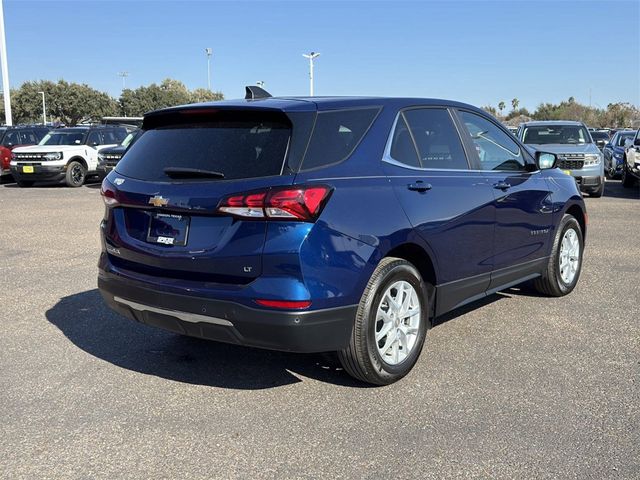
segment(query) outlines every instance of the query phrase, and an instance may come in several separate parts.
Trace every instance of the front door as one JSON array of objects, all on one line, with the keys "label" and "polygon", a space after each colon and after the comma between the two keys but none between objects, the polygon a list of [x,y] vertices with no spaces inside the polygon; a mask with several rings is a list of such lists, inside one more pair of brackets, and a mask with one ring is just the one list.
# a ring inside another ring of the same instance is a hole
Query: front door
[{"label": "front door", "polygon": [[535,163],[528,153],[500,127],[488,118],[469,111],[459,110],[458,114],[468,137],[464,139],[474,145],[475,160],[486,177],[494,195],[496,222],[493,261],[494,269],[491,282],[490,291],[506,285],[527,276],[535,276],[546,263],[553,233],[553,212],[551,194],[548,182],[543,173],[534,167]]}]

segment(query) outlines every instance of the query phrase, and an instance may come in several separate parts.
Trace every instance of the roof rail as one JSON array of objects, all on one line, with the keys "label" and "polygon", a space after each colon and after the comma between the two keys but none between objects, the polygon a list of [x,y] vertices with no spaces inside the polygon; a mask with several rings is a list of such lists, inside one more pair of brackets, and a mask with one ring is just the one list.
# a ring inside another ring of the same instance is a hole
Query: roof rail
[{"label": "roof rail", "polygon": [[257,99],[273,97],[267,91],[257,86],[246,86],[245,88],[246,92],[245,99]]}]

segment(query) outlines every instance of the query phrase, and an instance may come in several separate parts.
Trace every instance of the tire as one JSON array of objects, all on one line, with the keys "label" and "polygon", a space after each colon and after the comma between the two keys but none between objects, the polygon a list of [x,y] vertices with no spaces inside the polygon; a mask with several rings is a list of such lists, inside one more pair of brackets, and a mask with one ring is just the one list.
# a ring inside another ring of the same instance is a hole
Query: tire
[{"label": "tire", "polygon": [[[577,220],[571,215],[565,214],[560,223],[554,242],[551,254],[546,268],[542,276],[534,280],[534,286],[537,291],[545,295],[559,297],[569,294],[575,287],[580,276],[583,258],[584,244],[582,230]],[[565,268],[573,267],[574,273],[570,279],[563,275],[561,268],[561,254],[570,254],[572,249],[566,250],[572,242],[568,240],[569,243],[562,246],[563,241],[569,230],[573,230],[577,243],[577,264],[569,265]]]},{"label": "tire", "polygon": [[625,159],[622,168],[622,170],[621,181],[624,188],[629,188],[633,187],[635,182],[633,177],[628,173],[627,168],[626,157]]},{"label": "tire", "polygon": [[[411,263],[399,258],[388,257],[383,259],[372,274],[359,304],[350,341],[347,348],[338,352],[338,357],[345,370],[352,376],[361,381],[377,385],[387,385],[397,381],[409,373],[418,359],[426,338],[426,333],[429,326],[429,310],[427,288],[418,271]],[[394,291],[396,296],[400,295],[403,301],[400,309],[396,309],[392,302]],[[376,333],[381,334],[385,328],[389,328],[388,332],[376,341]],[[407,311],[413,310],[415,314],[405,317]],[[404,337],[404,346],[400,339]],[[384,321],[383,316],[389,320]],[[417,313],[416,306],[420,309]]]},{"label": "tire", "polygon": [[599,198],[603,196],[605,187],[604,178],[603,179],[602,178],[603,182],[597,189],[590,191],[590,196],[592,197]]},{"label": "tire", "polygon": [[18,180],[16,182],[19,187],[24,188],[28,188],[33,186],[35,182],[34,181]]},{"label": "tire", "polygon": [[67,169],[65,177],[65,184],[70,187],[78,187],[82,186],[85,182],[87,173],[85,168],[80,162],[76,161],[72,161],[67,165]]}]

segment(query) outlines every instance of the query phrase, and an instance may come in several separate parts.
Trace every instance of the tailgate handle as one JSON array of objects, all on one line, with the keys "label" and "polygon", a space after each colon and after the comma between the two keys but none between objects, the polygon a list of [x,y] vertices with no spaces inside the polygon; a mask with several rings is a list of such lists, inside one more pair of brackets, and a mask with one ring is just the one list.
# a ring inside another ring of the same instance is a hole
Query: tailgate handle
[{"label": "tailgate handle", "polygon": [[419,180],[414,183],[408,185],[407,187],[409,190],[421,192],[425,192],[431,189],[432,185],[428,183],[423,182],[422,180]]}]

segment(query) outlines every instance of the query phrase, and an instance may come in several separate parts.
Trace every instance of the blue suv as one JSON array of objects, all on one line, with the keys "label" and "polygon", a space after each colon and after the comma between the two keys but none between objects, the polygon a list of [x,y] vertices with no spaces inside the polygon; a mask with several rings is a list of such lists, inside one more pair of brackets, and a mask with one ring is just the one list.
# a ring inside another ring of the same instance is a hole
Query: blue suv
[{"label": "blue suv", "polygon": [[241,345],[297,352],[336,351],[346,371],[364,382],[389,385],[407,374],[418,359],[429,327],[439,315],[503,289],[530,280],[544,295],[561,296],[573,291],[580,274],[587,223],[586,209],[574,179],[555,168],[556,155],[539,152],[532,154],[492,117],[472,106],[444,100],[395,98],[258,98],[174,107],[146,114],[140,136],[104,181],[101,192],[107,210],[101,225],[102,251],[99,261],[98,287],[110,307],[133,320],[182,334]]}]

